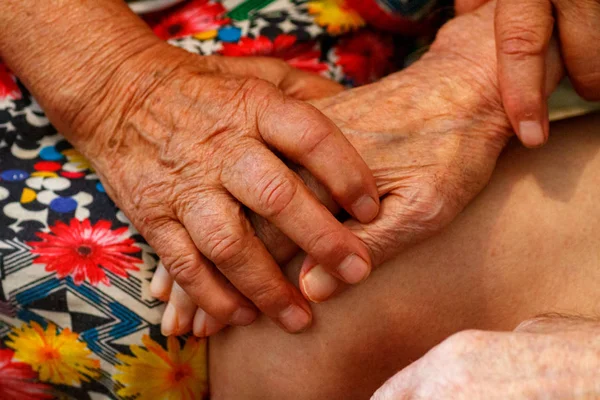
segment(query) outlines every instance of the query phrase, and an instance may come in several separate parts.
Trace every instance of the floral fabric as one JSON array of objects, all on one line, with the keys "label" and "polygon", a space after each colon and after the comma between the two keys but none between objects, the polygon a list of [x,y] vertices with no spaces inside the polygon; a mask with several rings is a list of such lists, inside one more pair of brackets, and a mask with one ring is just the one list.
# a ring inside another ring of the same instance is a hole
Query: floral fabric
[{"label": "floral fabric", "polygon": [[[161,337],[159,325],[164,305],[149,295],[149,283],[157,262],[157,256],[123,214],[109,199],[91,166],[50,124],[35,100],[0,60],[0,400],[72,399],[200,399],[208,397],[206,341],[190,337]],[[256,55],[280,57],[296,67],[320,74],[350,86],[368,83],[404,65],[423,39],[394,36],[368,28],[363,18],[343,0],[227,0],[223,1],[193,0],[171,10],[145,17],[157,36],[195,53],[242,57]],[[430,7],[432,3],[418,0],[419,5]]]}]

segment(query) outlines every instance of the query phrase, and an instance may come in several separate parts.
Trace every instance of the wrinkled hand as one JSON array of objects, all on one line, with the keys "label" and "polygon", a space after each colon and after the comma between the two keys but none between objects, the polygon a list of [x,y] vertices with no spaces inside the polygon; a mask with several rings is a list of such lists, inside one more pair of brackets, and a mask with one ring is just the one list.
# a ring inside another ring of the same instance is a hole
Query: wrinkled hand
[{"label": "wrinkled hand", "polygon": [[548,112],[545,94],[546,88],[545,61],[556,18],[556,29],[563,61],[573,86],[581,96],[589,100],[600,100],[600,0],[498,0],[496,15],[496,31],[500,86],[504,106],[514,129],[524,145],[532,147],[540,146],[546,142],[549,131]]},{"label": "wrinkled hand", "polygon": [[534,319],[524,322],[513,332],[464,331],[453,335],[431,350],[424,356],[395,375],[374,394],[372,400],[421,399],[463,399],[467,400],[524,399],[600,399],[600,322],[576,318],[554,318]]},{"label": "wrinkled hand", "polygon": [[[358,150],[373,172],[382,198],[380,214],[372,222],[365,224],[352,220],[346,223],[368,246],[374,265],[379,265],[409,246],[439,232],[483,189],[488,182],[500,152],[513,134],[503,109],[497,83],[493,22],[495,2],[491,2],[471,14],[466,14],[451,21],[442,28],[429,52],[412,66],[377,83],[313,103],[326,115],[332,119]],[[309,299],[319,302],[326,299],[342,285],[309,255],[300,274],[302,290]],[[558,53],[553,46],[548,58],[549,94],[555,87],[562,76]]]},{"label": "wrinkled hand", "polygon": [[[570,79],[578,94],[588,100],[600,100],[600,24],[600,0],[498,0],[496,12],[495,25],[499,71],[499,81],[504,106],[512,125],[523,144],[530,147],[536,147],[544,144],[548,137],[549,122],[546,98],[547,84],[545,61],[554,31],[559,40],[562,58]],[[472,11],[487,0],[458,0],[456,6],[459,13]]]},{"label": "wrinkled hand", "polygon": [[[92,103],[76,114],[70,126],[74,145],[91,160],[109,194],[154,249],[171,275],[196,304],[222,323],[247,326],[257,315],[252,303],[290,332],[301,331],[311,323],[310,307],[300,293],[283,275],[278,265],[256,235],[245,214],[244,206],[270,221],[301,248],[318,259],[338,277],[349,283],[358,283],[369,274],[371,263],[366,247],[326,209],[273,151],[304,167],[322,182],[338,203],[359,220],[369,221],[378,213],[378,196],[371,172],[336,126],[312,106],[285,96],[276,86],[261,79],[238,76],[241,70],[250,75],[266,77],[290,92],[303,90],[297,82],[298,75],[279,61],[202,58],[161,43],[124,63],[107,84],[104,92],[91,97]],[[323,89],[323,79],[314,76],[312,92]]]},{"label": "wrinkled hand", "polygon": [[[345,223],[368,247],[374,265],[379,265],[411,245],[435,234],[445,227],[487,184],[501,150],[513,134],[503,109],[497,83],[495,42],[493,29],[494,3],[490,3],[472,14],[464,15],[449,22],[440,32],[430,51],[420,60],[407,69],[374,84],[347,91],[326,99],[312,102],[341,129],[372,170],[382,199],[380,214],[367,225],[351,219]],[[330,274],[311,256],[307,256],[300,273],[300,287],[305,296],[315,302],[324,301],[344,288],[343,282]],[[548,62],[548,74],[556,86],[561,74],[558,54],[555,47]],[[209,322],[210,329],[203,330],[206,320],[201,309],[194,325],[196,334],[213,333],[223,326]],[[277,231],[255,220],[263,237],[277,237]],[[279,257],[285,258],[285,251],[293,253],[294,249],[281,238],[278,243]]]}]

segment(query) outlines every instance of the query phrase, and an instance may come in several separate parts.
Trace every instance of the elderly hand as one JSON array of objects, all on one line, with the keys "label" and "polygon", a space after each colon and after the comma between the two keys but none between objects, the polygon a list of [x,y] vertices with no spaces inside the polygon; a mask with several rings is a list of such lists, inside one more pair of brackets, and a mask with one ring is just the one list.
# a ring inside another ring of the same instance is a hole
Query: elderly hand
[{"label": "elderly hand", "polygon": [[[28,85],[52,121],[70,142],[90,160],[110,196],[155,250],[171,275],[199,306],[222,323],[246,326],[258,316],[254,304],[290,333],[305,329],[311,322],[310,305],[285,277],[246,218],[246,207],[269,221],[346,283],[357,283],[367,277],[372,266],[367,248],[318,201],[279,155],[304,167],[326,186],[332,197],[357,219],[366,222],[377,215],[379,199],[373,177],[363,160],[335,125],[311,105],[285,96],[273,83],[293,91],[296,76],[279,61],[233,60],[196,56],[158,40],[121,0],[94,2],[64,1],[49,5],[9,0],[0,19],[0,49],[6,62]],[[21,24],[37,27],[22,34]],[[322,79],[313,80],[317,93]],[[243,69],[245,77],[236,76]]]},{"label": "elderly hand", "polygon": [[[374,265],[378,265],[397,254],[409,245],[435,234],[451,221],[486,185],[502,149],[513,133],[503,110],[497,84],[495,46],[493,27],[494,3],[470,15],[465,15],[450,22],[441,30],[429,53],[409,68],[374,84],[347,91],[326,99],[313,101],[314,105],[339,126],[373,171],[382,199],[380,216],[365,225],[353,220],[345,222],[368,246]],[[324,301],[344,287],[343,283],[329,273],[310,255],[304,263],[300,276],[300,286],[306,297],[316,302]],[[194,326],[196,335],[212,334],[222,327],[199,310]],[[555,86],[561,75],[558,53],[554,50],[548,62],[549,74]],[[277,238],[276,231],[254,218],[260,233],[269,243]],[[278,239],[278,258],[283,260],[295,249],[282,239]],[[171,307],[180,311],[190,321],[194,307]],[[158,290],[157,277],[153,283],[156,294],[165,299],[169,290]]]},{"label": "elderly hand", "polygon": [[127,67],[143,72],[134,88],[115,82],[99,103],[95,103],[72,129],[87,136],[75,143],[92,162],[109,194],[155,250],[172,276],[197,304],[222,323],[244,325],[252,322],[256,314],[243,295],[288,331],[295,332],[306,328],[310,322],[310,308],[295,287],[286,279],[246,218],[243,206],[269,220],[300,247],[323,263],[337,277],[351,284],[364,280],[370,271],[370,258],[364,244],[328,212],[299,179],[270,149],[274,149],[289,159],[305,167],[325,185],[336,200],[359,220],[370,221],[378,213],[378,198],[370,171],[338,129],[311,105],[285,97],[273,84],[254,78],[240,78],[229,74],[234,63],[219,59],[202,59],[166,45],[143,54]]},{"label": "elderly hand", "polygon": [[600,399],[600,322],[578,318],[563,318],[555,317],[535,319],[523,322],[514,332],[465,331],[455,334],[431,350],[424,356],[391,378],[373,395],[372,400],[421,399],[466,399],[470,400],[519,399]]},{"label": "elderly hand", "polygon": [[[501,151],[513,133],[506,118],[498,91],[493,23],[495,2],[491,2],[472,13],[453,19],[441,29],[429,52],[412,66],[379,82],[314,103],[326,115],[334,121],[356,148],[374,173],[382,200],[380,213],[375,220],[366,225],[352,219],[346,223],[368,246],[374,265],[379,265],[409,246],[440,231],[486,186]],[[315,302],[325,300],[343,284],[309,255],[305,261],[300,276],[302,290],[307,297]],[[554,89],[562,75],[558,53],[555,45],[548,54],[548,94]]]},{"label": "elderly hand", "polygon": [[[548,135],[548,114],[546,96],[548,82],[545,70],[545,60],[554,31],[558,36],[562,58],[570,79],[577,92],[586,100],[600,100],[600,24],[600,0],[498,0],[496,12],[495,25],[500,86],[504,106],[514,129],[524,145],[531,147],[541,146],[546,142]],[[458,0],[456,5],[458,13],[471,11],[487,0]]]}]

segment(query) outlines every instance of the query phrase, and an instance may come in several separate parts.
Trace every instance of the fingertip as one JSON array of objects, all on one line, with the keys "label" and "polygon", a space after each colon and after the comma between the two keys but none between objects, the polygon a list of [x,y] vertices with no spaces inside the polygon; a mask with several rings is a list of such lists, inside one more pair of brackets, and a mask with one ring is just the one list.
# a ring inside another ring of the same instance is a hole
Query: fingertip
[{"label": "fingertip", "polygon": [[289,333],[300,333],[306,331],[312,323],[312,314],[308,312],[302,307],[295,304],[291,304],[277,315],[277,321],[280,326]]},{"label": "fingertip", "polygon": [[150,292],[153,297],[165,301],[168,299],[171,289],[173,281],[167,270],[160,261],[157,267],[151,280],[150,287]]},{"label": "fingertip", "polygon": [[357,199],[353,204],[351,208],[353,214],[356,219],[362,223],[367,223],[371,221],[378,215],[379,211],[379,199],[374,199],[371,195],[366,194]]},{"label": "fingertip", "polygon": [[543,125],[539,121],[531,120],[529,121],[523,121],[519,122],[518,129],[517,133],[523,145],[529,148],[536,148],[540,147],[544,145],[546,141],[546,136],[544,132]]},{"label": "fingertip", "polygon": [[347,284],[357,284],[362,282],[367,279],[370,274],[371,270],[370,264],[357,254],[350,254],[341,262],[336,271]]},{"label": "fingertip", "polygon": [[316,265],[301,277],[300,282],[301,291],[308,300],[314,303],[320,303],[330,298],[338,287],[340,282],[335,277],[325,270],[322,265]]},{"label": "fingertip", "polygon": [[170,303],[168,303],[165,309],[161,323],[161,334],[164,336],[169,336],[173,334],[176,328],[177,324],[177,313],[175,307]]},{"label": "fingertip", "polygon": [[199,308],[196,312],[193,322],[193,334],[198,337],[208,337],[218,332],[227,326],[219,322],[213,317],[209,315],[203,310]]}]

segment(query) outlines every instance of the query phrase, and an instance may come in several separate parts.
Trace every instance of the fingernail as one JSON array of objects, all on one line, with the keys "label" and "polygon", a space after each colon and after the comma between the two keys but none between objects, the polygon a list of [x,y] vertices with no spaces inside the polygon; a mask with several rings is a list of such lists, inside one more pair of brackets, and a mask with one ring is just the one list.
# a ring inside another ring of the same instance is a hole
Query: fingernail
[{"label": "fingernail", "polygon": [[361,258],[357,254],[352,254],[347,256],[338,267],[337,271],[340,275],[347,283],[351,284],[355,284],[360,282],[367,278],[369,274],[369,267],[367,263]]},{"label": "fingernail", "polygon": [[206,335],[206,319],[207,315],[205,311],[201,309],[198,309],[195,314],[193,322],[193,332],[195,336],[201,337],[205,337]]},{"label": "fingernail", "polygon": [[542,126],[538,121],[522,121],[519,125],[519,131],[521,140],[524,144],[528,146],[533,147],[541,146],[545,141],[545,137]]},{"label": "fingernail", "polygon": [[278,314],[278,318],[280,322],[288,331],[292,333],[296,333],[300,332],[304,330],[309,326],[310,322],[310,317],[307,312],[300,307],[296,305],[291,305]]},{"label": "fingernail", "polygon": [[256,311],[246,307],[241,307],[235,311],[231,318],[230,323],[233,325],[241,326],[245,326],[250,324],[256,319],[257,315]]},{"label": "fingernail", "polygon": [[325,300],[335,291],[338,286],[338,280],[330,274],[320,265],[317,265],[309,271],[302,279],[302,283],[304,292],[309,299],[314,302],[319,302]]},{"label": "fingernail", "polygon": [[173,305],[169,303],[166,308],[161,322],[161,332],[163,336],[170,336],[174,331],[176,327],[177,323],[177,319],[176,310]]},{"label": "fingernail", "polygon": [[167,293],[172,282],[169,274],[160,262],[152,278],[150,286],[150,291],[153,297],[158,298],[164,297]]},{"label": "fingernail", "polygon": [[352,206],[352,210],[354,214],[359,221],[363,223],[369,222],[377,216],[378,212],[378,206],[375,200],[371,197],[367,195],[362,195]]}]

